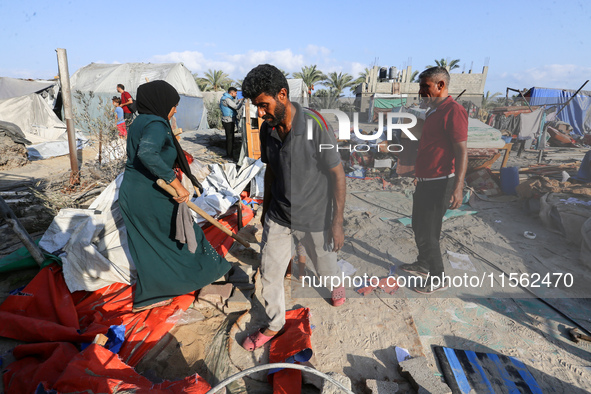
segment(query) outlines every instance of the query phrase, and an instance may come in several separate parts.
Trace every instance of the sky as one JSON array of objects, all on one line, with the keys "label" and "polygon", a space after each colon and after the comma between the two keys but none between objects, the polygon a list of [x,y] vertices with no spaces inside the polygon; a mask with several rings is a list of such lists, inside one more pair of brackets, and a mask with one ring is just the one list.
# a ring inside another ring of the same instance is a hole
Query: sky
[{"label": "sky", "polygon": [[315,64],[324,72],[346,72],[355,75],[372,65],[402,68],[409,65],[420,72],[437,58],[460,59],[461,68],[453,72],[468,71],[473,63],[473,72],[480,73],[488,58],[489,68],[485,91],[505,93],[507,87],[516,88],[545,87],[575,89],[591,77],[591,1],[521,1],[393,1],[389,2],[335,1],[232,1],[105,1],[97,2],[83,1],[1,0],[0,5],[0,76],[20,78],[52,78],[57,75],[56,47],[67,49],[70,74],[91,63],[151,62],[158,63],[183,62],[188,69],[202,77],[208,69],[222,69],[234,79],[242,79],[250,69],[261,63],[271,63],[288,72],[300,71],[303,66]]}]

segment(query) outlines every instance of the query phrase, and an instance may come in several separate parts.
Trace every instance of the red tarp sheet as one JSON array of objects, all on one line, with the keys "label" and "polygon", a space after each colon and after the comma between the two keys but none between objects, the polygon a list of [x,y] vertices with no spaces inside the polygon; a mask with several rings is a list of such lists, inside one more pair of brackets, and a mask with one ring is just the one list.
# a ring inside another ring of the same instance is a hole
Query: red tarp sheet
[{"label": "red tarp sheet", "polygon": [[[283,329],[284,333],[271,340],[269,359],[269,363],[291,362],[298,363],[308,361],[313,355],[311,343],[311,328],[309,318],[309,308],[301,308],[294,310],[286,311],[286,322]],[[269,375],[273,385],[273,393],[286,394],[297,394],[301,393],[302,381],[301,371],[292,369],[282,369]]]},{"label": "red tarp sheet", "polygon": [[[131,312],[133,301],[133,286],[117,283],[93,292],[80,292],[70,293],[63,278],[62,269],[55,263],[40,271],[27,286],[16,295],[9,296],[0,306],[0,336],[31,342],[55,342],[16,346],[14,353],[21,361],[8,366],[10,372],[4,375],[6,393],[33,392],[19,390],[22,385],[35,388],[42,381],[49,377],[57,378],[58,371],[66,367],[64,360],[70,360],[76,347],[70,343],[91,342],[97,334],[106,334],[111,325],[126,325],[125,340],[118,354],[121,360],[106,349],[113,360],[133,366],[137,365],[141,359],[177,322],[169,318],[178,310],[186,310],[196,298],[194,293],[176,297],[170,305],[136,313]],[[225,256],[234,239],[212,226],[203,230],[206,237],[218,253]],[[237,214],[219,220],[222,224],[236,232]],[[243,210],[243,226],[253,218],[253,211],[246,206]],[[94,351],[92,355],[85,355],[88,363],[101,355]],[[109,380],[112,376],[104,373],[101,379]],[[35,377],[39,368],[39,380]]]},{"label": "red tarp sheet", "polygon": [[131,367],[122,362],[119,357],[103,347],[93,344],[80,353],[72,343],[62,342],[31,344],[18,346],[13,353],[18,360],[9,365],[4,376],[5,387],[6,393],[34,393],[40,383],[45,390],[53,389],[60,393],[112,393],[116,392],[153,393],[159,394],[170,393],[188,393],[203,394],[210,389],[209,384],[196,374],[175,382],[165,381],[158,384],[154,384],[144,377],[140,375]]}]

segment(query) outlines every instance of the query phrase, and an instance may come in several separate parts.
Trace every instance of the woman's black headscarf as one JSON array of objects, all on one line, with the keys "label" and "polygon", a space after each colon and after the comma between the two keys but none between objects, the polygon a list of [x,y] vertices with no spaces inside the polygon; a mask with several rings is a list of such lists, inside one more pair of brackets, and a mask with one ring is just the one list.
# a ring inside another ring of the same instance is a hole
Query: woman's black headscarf
[{"label": "woman's black headscarf", "polygon": [[[158,116],[169,122],[168,117],[173,107],[177,106],[180,100],[180,96],[174,87],[165,81],[161,80],[157,80],[143,84],[138,87],[136,105],[140,114],[150,114]],[[173,136],[173,140],[177,153],[177,157],[176,162],[181,171],[187,175],[195,187],[202,191],[201,185],[192,174],[185,155],[177,139]]]}]

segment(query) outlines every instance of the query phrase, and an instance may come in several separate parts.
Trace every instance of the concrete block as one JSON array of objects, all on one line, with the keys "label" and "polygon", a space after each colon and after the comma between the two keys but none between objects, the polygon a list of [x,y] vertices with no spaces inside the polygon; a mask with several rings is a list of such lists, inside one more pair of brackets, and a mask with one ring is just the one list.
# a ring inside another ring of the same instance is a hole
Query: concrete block
[{"label": "concrete block", "polygon": [[451,393],[451,389],[441,380],[441,378],[435,375],[429,366],[426,357],[422,356],[409,359],[399,363],[400,374],[407,379],[420,394],[424,393],[439,394],[447,394]]},{"label": "concrete block", "polygon": [[223,308],[225,313],[248,310],[252,309],[251,308],[251,298],[253,291],[251,290],[245,290],[243,291],[235,287],[233,294],[227,301],[227,305]]},{"label": "concrete block", "polygon": [[198,297],[198,302],[208,304],[220,308],[224,306],[227,300],[230,296],[232,292],[233,285],[230,283],[221,285],[219,284],[213,284],[206,286],[200,290]]},{"label": "concrete block", "polygon": [[248,265],[235,265],[232,270],[229,278],[229,282],[234,283],[251,283],[252,279],[253,271],[252,267]]},{"label": "concrete block", "polygon": [[[341,394],[343,390],[332,383],[327,380],[323,380],[322,386],[320,394]],[[326,374],[340,383],[349,390],[351,390],[351,381],[348,377],[338,373],[334,372],[330,372]]]},{"label": "concrete block", "polygon": [[386,394],[397,393],[399,388],[397,383],[393,382],[385,381],[379,381],[371,379],[367,379],[366,382],[367,387],[371,390],[372,394]]}]

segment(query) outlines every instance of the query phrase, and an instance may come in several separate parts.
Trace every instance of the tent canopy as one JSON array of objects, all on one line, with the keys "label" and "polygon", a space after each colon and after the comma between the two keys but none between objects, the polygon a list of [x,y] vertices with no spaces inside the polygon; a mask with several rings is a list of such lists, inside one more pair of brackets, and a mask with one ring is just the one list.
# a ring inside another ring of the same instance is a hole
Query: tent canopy
[{"label": "tent canopy", "polygon": [[0,100],[3,100],[28,95],[32,93],[38,93],[52,86],[56,85],[57,81],[24,80],[6,77],[0,77]]},{"label": "tent canopy", "polygon": [[[567,107],[558,115],[559,119],[570,124],[573,128],[573,133],[581,135],[591,131],[591,91],[580,91],[570,102]],[[575,90],[533,87],[524,95],[530,99],[529,104],[535,106],[556,106],[560,109],[575,94]]]},{"label": "tent canopy", "polygon": [[202,93],[196,83],[190,71],[181,63],[155,64],[147,63],[105,64],[92,63],[74,72],[71,78],[72,90],[91,91],[98,93],[107,93],[112,96],[117,95],[116,84],[124,84],[125,90],[131,93],[135,97],[138,86],[149,81],[159,80],[163,80],[173,85],[180,95],[195,97],[203,97]]},{"label": "tent canopy", "polygon": [[102,100],[102,106],[110,108],[111,104],[111,98],[119,95],[115,86],[122,83],[135,100],[138,87],[148,81],[163,80],[171,84],[178,92],[181,97],[176,116],[178,126],[186,130],[191,130],[207,128],[207,119],[203,101],[203,95],[196,83],[190,71],[181,63],[154,64],[149,63],[104,64],[92,63],[74,72],[71,78],[72,91],[74,96],[78,90],[85,94],[92,92],[95,96],[91,102],[91,108],[86,108],[74,97],[74,105],[77,111],[87,111],[95,118],[105,111],[100,109]]}]

